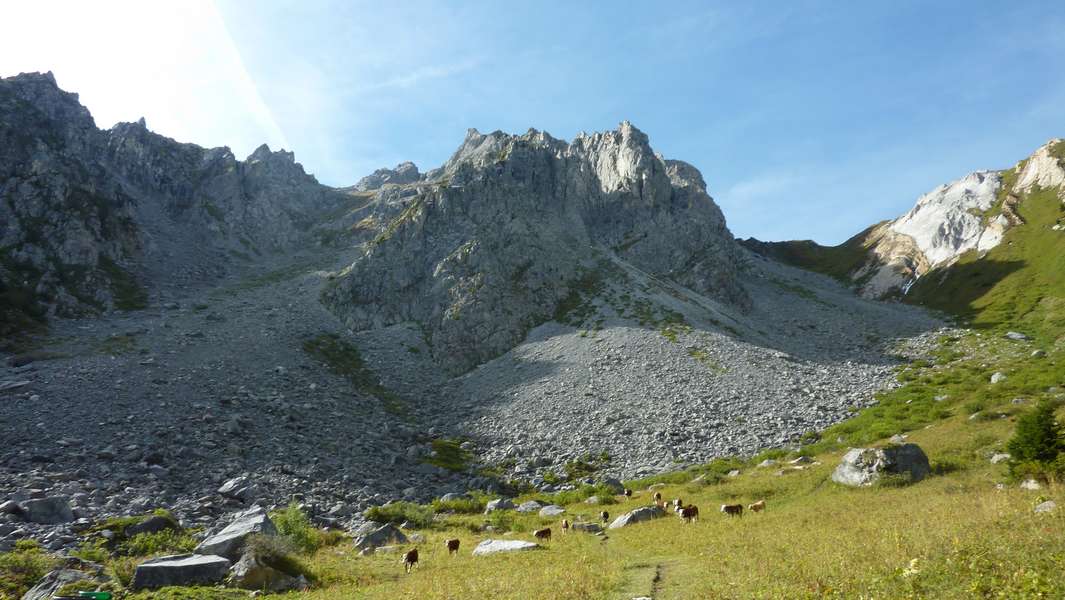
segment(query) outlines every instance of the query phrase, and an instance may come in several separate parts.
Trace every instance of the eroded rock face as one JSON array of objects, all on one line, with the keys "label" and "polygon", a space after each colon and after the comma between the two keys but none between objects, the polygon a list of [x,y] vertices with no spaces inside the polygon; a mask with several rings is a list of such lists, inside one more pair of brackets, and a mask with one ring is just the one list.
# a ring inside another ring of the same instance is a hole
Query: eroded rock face
[{"label": "eroded rock face", "polygon": [[520,136],[470,131],[461,147],[417,194],[402,213],[386,227],[360,259],[343,271],[323,294],[323,302],[355,331],[417,321],[429,337],[434,357],[449,371],[462,372],[515,346],[533,326],[557,317],[608,276],[611,261],[619,260],[660,277],[671,279],[696,291],[745,309],[751,301],[738,280],[739,251],[698,171],[683,162],[663,160],[652,151],[646,135],[625,122],[616,131],[578,136],[570,144],[534,130]]},{"label": "eroded rock face", "polygon": [[269,535],[277,535],[277,529],[263,508],[257,506],[236,514],[228,525],[220,531],[209,536],[194,549],[197,553],[223,556],[235,561],[241,554],[248,537],[254,534]]},{"label": "eroded rock face", "polygon": [[352,189],[362,192],[376,190],[387,184],[406,184],[413,183],[420,180],[422,176],[419,172],[417,167],[410,161],[398,164],[394,169],[389,169],[385,168],[376,170],[372,174],[362,178]]},{"label": "eroded rock face", "polygon": [[186,586],[215,584],[224,580],[229,572],[231,561],[221,556],[192,554],[159,557],[145,562],[136,567],[131,584],[132,590],[149,589],[170,586]]}]

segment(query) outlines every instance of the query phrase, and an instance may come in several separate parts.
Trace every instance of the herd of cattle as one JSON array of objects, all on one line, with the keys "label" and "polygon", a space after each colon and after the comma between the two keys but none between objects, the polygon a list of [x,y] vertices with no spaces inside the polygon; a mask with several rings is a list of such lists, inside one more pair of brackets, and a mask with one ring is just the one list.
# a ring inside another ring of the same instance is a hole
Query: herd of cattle
[{"label": "herd of cattle", "polygon": [[[664,501],[661,492],[655,491],[652,498],[655,506],[667,511],[672,510],[684,523],[692,523],[698,520],[699,510],[697,506],[691,504],[685,505],[679,497],[674,499],[669,504]],[[403,564],[408,575],[419,562],[418,549],[414,548],[403,554]],[[743,504],[722,504],[719,511],[731,517],[742,517],[744,509]],[[538,541],[549,542],[552,536],[551,527],[534,530],[533,535]],[[450,556],[458,553],[460,545],[460,539],[447,539],[445,545]],[[764,511],[767,505],[764,499],[747,505],[747,510],[756,513]],[[570,531],[570,522],[566,519],[562,519],[559,527],[564,535]],[[604,510],[600,512],[600,519],[604,524],[608,522],[610,517],[608,511]],[[627,498],[632,496],[632,490],[625,489],[624,494]]]}]

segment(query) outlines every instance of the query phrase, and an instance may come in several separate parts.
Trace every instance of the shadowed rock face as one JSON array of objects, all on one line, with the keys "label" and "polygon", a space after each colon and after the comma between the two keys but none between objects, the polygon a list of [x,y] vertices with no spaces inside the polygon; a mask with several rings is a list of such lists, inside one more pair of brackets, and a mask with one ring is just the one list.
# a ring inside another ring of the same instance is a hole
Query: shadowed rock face
[{"label": "shadowed rock face", "polygon": [[579,136],[570,144],[534,130],[520,136],[470,131],[460,148],[444,166],[427,174],[429,181],[405,210],[323,294],[324,303],[353,329],[360,330],[417,321],[432,344],[434,355],[452,372],[462,372],[515,346],[532,327],[547,320],[604,277],[603,266],[616,258],[655,276],[671,279],[696,291],[743,309],[751,302],[737,279],[738,250],[698,171],[684,162],[663,160],[652,151],[647,136],[626,122],[615,131]]}]

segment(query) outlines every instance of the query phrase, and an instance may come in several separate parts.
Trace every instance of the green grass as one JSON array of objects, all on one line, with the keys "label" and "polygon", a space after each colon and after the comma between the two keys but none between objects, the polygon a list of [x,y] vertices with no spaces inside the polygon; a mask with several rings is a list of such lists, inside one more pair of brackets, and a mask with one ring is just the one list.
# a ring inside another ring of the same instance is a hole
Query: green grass
[{"label": "green grass", "polygon": [[380,523],[390,523],[398,525],[408,522],[419,528],[429,527],[433,523],[434,513],[433,508],[412,502],[398,501],[386,505],[370,507],[365,514],[367,519]]},{"label": "green grass", "polygon": [[9,552],[0,553],[0,598],[19,598],[40,579],[58,564],[59,560],[45,552],[32,540],[21,540],[16,543],[15,549]]},{"label": "green grass", "polygon": [[378,377],[365,363],[356,347],[341,338],[336,334],[322,334],[302,341],[302,349],[310,356],[325,365],[333,372],[348,379],[354,388],[362,394],[372,396],[380,400],[386,411],[398,416],[407,416],[406,404],[402,398],[382,385]]},{"label": "green grass", "polygon": [[831,247],[823,246],[810,240],[775,242],[759,242],[755,240],[742,240],[741,243],[752,250],[784,263],[828,275],[848,285],[852,283],[851,274],[860,269],[868,260],[867,250],[872,232],[883,223],[879,223],[866,229],[839,245]]},{"label": "green grass", "polygon": [[435,439],[430,443],[434,455],[424,458],[423,462],[454,472],[460,472],[466,470],[474,454],[461,448],[462,440],[456,439]]}]

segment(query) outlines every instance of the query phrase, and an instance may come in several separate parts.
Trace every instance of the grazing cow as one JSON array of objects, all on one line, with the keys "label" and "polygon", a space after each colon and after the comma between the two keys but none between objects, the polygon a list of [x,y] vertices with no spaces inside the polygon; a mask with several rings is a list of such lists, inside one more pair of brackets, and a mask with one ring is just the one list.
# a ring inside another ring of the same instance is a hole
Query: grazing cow
[{"label": "grazing cow", "polygon": [[653,494],[653,501],[657,504],[661,503],[662,501],[662,496],[661,492],[657,491]]},{"label": "grazing cow", "polygon": [[460,545],[460,539],[449,539],[445,542],[449,555],[453,555],[458,553]]},{"label": "grazing cow", "polygon": [[550,528],[543,528],[533,532],[534,537],[540,540],[547,542],[551,540],[552,532]]},{"label": "grazing cow", "polygon": [[570,528],[570,524],[568,520],[564,518],[561,522],[561,530],[563,534],[564,534],[568,533]]},{"label": "grazing cow", "polygon": [[407,574],[410,574],[413,568],[418,564],[419,559],[417,547],[405,553],[403,557],[403,563]]},{"label": "grazing cow", "polygon": [[601,511],[600,516],[602,522],[604,523],[608,522],[609,518],[609,514],[608,511],[603,510],[605,511]]},{"label": "grazing cow", "polygon": [[674,498],[673,505],[675,510],[677,510],[683,507],[683,505],[682,501],[679,497],[675,499]]},{"label": "grazing cow", "polygon": [[722,504],[720,511],[730,516],[735,516],[742,517],[743,509],[743,504]]},{"label": "grazing cow", "polygon": [[631,497],[632,495],[632,491],[629,489],[624,487],[623,494],[626,497]]},{"label": "grazing cow", "polygon": [[766,508],[766,502],[764,499],[748,505],[748,510],[755,513],[764,511]]},{"label": "grazing cow", "polygon": [[678,515],[684,522],[689,523],[697,521],[699,512],[697,507],[693,505],[690,505],[683,507],[678,508]]}]

